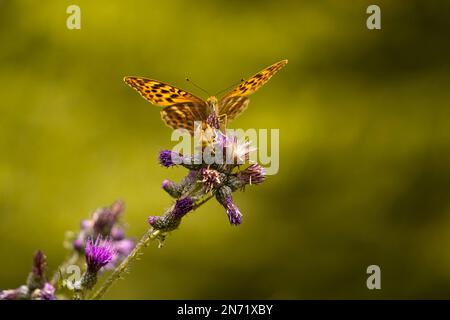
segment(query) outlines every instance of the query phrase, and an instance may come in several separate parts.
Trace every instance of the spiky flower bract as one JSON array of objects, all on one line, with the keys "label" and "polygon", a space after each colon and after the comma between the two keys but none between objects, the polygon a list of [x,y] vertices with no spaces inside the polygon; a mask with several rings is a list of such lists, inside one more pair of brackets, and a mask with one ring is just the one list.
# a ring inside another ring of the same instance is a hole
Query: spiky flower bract
[{"label": "spiky flower bract", "polygon": [[93,239],[88,239],[86,244],[85,253],[86,262],[88,271],[92,273],[97,273],[100,269],[106,265],[114,258],[117,253],[112,242],[108,239],[104,239],[100,236],[98,236],[94,243]]}]

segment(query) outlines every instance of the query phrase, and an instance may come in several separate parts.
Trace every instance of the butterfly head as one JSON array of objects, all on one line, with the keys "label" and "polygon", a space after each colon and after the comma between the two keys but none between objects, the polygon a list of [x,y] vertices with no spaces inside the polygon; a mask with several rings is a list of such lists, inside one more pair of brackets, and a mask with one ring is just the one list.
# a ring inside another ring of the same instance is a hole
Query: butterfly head
[{"label": "butterfly head", "polygon": [[207,103],[208,107],[210,113],[218,110],[218,100],[215,96],[211,96],[207,99]]}]

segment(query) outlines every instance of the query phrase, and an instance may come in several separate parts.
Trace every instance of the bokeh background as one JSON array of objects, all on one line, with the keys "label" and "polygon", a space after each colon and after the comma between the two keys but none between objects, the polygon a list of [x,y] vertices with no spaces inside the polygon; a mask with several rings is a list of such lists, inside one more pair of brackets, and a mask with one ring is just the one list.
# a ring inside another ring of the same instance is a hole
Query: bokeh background
[{"label": "bokeh background", "polygon": [[[242,227],[230,227],[222,206],[212,201],[184,219],[181,228],[169,236],[163,249],[151,245],[126,279],[113,287],[106,297],[112,299],[272,298],[277,299],[332,298],[450,298],[450,100],[448,3],[441,1],[376,1],[382,12],[382,31],[371,31],[366,28],[366,9],[373,1],[97,1],[0,1],[0,289],[22,285],[30,268],[32,254],[38,247],[46,252],[51,270],[68,254],[62,246],[65,230],[77,230],[80,221],[97,208],[121,198],[128,204],[124,218],[129,226],[127,233],[138,238],[147,230],[146,216],[160,214],[172,201],[159,187],[164,178],[178,180],[186,173],[182,168],[166,169],[156,163],[157,151],[171,147],[170,131],[160,120],[158,108],[147,103],[121,81],[124,75],[138,75],[162,80],[204,97],[202,93],[184,82],[186,75],[211,92],[216,92],[278,60],[289,58],[289,64],[252,98],[249,109],[230,126],[238,128],[280,128],[280,172],[261,185],[234,196],[245,218]],[[369,291],[366,287],[366,268],[373,263],[382,267],[382,290]],[[81,30],[66,29],[66,7],[74,3],[81,7]]]}]

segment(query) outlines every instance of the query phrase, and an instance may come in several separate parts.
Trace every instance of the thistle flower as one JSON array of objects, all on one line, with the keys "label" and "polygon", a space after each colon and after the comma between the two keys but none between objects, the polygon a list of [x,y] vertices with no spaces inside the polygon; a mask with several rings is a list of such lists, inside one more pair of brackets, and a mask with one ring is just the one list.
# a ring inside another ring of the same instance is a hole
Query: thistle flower
[{"label": "thistle flower", "polygon": [[179,225],[183,216],[193,209],[193,205],[194,203],[192,198],[188,196],[181,199],[178,199],[172,209],[162,216],[156,217],[158,216],[152,216],[148,217],[148,223],[155,229],[165,232],[171,231],[177,228]]},{"label": "thistle flower", "polygon": [[93,288],[97,282],[97,275],[100,270],[101,269],[109,264],[117,258],[117,253],[116,249],[113,244],[109,239],[104,239],[100,236],[98,236],[95,242],[90,237],[87,241],[85,251],[85,258],[87,266],[87,270],[83,275],[80,281],[75,283],[75,289],[80,295],[82,298],[84,290],[89,290]]},{"label": "thistle flower", "polygon": [[202,178],[201,182],[203,183],[203,188],[204,186],[205,193],[207,193],[211,191],[215,188],[221,183],[220,174],[218,171],[211,169],[206,168],[202,168],[200,171],[201,178]]},{"label": "thistle flower", "polygon": [[173,181],[169,180],[165,179],[167,180],[164,180],[161,187],[164,190],[170,195],[175,198],[177,198],[181,196],[181,188],[176,184]]},{"label": "thistle flower", "polygon": [[228,160],[230,154],[233,161],[233,164],[242,164],[246,161],[249,160],[249,154],[254,151],[256,150],[256,148],[251,146],[251,142],[250,141],[246,142],[239,142],[237,137],[234,137],[226,146],[227,154],[227,158]]},{"label": "thistle flower", "polygon": [[88,244],[91,249],[94,244],[91,239],[97,238],[96,243],[100,238],[103,239],[108,238],[108,241],[118,254],[109,262],[107,264],[106,268],[112,269],[115,265],[126,257],[124,249],[125,243],[128,247],[133,246],[129,251],[133,250],[135,243],[133,239],[126,239],[124,227],[119,222],[119,220],[124,211],[125,206],[123,201],[115,201],[110,207],[101,208],[96,210],[90,219],[83,220],[80,225],[80,231],[73,242],[73,248],[82,254],[83,250],[86,254]]},{"label": "thistle flower", "polygon": [[109,207],[101,208],[94,212],[93,217],[93,229],[96,235],[109,236],[113,226],[117,223],[124,210],[125,206],[123,201],[119,200],[115,202]]},{"label": "thistle flower", "polygon": [[230,187],[228,186],[223,186],[217,191],[216,196],[217,199],[224,207],[228,216],[229,221],[231,225],[240,225],[242,222],[242,214],[234,203],[232,199],[232,191]]},{"label": "thistle flower", "polygon": [[27,287],[32,291],[37,288],[41,288],[43,286],[46,281],[45,273],[47,264],[46,261],[46,257],[42,251],[38,250],[35,254],[33,258],[33,263],[32,270],[29,275],[27,279]]},{"label": "thistle flower", "polygon": [[34,256],[34,261],[33,265],[32,270],[33,275],[37,278],[44,278],[45,276],[46,261],[46,257],[42,251],[38,250]]},{"label": "thistle flower", "polygon": [[184,216],[186,214],[193,209],[193,201],[191,197],[186,197],[176,201],[175,206],[173,212],[172,212],[175,217],[180,218]]},{"label": "thistle flower", "polygon": [[29,288],[25,285],[23,285],[19,287],[20,288],[0,291],[0,300],[28,300],[29,298]]},{"label": "thistle flower", "polygon": [[55,300],[55,289],[49,282],[45,283],[42,289],[38,289],[34,290],[31,296],[31,299],[34,300]]},{"label": "thistle flower", "polygon": [[83,240],[79,238],[78,238],[74,240],[73,245],[74,249],[78,251],[81,251],[83,248]]},{"label": "thistle flower", "polygon": [[168,150],[164,150],[159,153],[159,160],[160,164],[166,167],[169,167],[180,164],[184,161],[181,155],[175,152]]},{"label": "thistle flower", "polygon": [[129,255],[134,248],[135,246],[135,241],[132,239],[125,239],[118,241],[114,242],[114,247],[117,253],[118,258],[120,256],[121,256],[125,257]]},{"label": "thistle flower", "polygon": [[242,223],[242,214],[232,200],[232,196],[228,196],[230,197],[225,198],[223,205],[226,209],[226,212],[228,216],[230,224],[233,225],[238,225]]},{"label": "thistle flower", "polygon": [[156,216],[149,216],[147,222],[148,220],[148,223],[152,226],[154,226],[158,220],[158,217]]},{"label": "thistle flower", "polygon": [[[232,192],[242,189],[245,185],[262,183],[265,179],[265,169],[257,164],[251,164],[246,169],[236,172],[236,167],[248,161],[251,153],[255,150],[250,141],[244,141],[235,134],[231,133],[226,135],[214,126],[214,117],[210,116],[208,125],[213,128],[205,131],[206,139],[201,140],[207,145],[202,144],[201,161],[196,161],[195,165],[187,165],[185,160],[182,165],[190,170],[188,176],[179,184],[169,180],[164,180],[161,187],[173,197],[178,199],[184,195],[185,198],[178,200],[172,209],[162,216],[150,216],[147,221],[155,229],[165,232],[173,230],[178,227],[182,216],[183,216],[194,207],[193,201],[185,210],[180,210],[182,202],[177,202],[187,199],[186,194],[191,201],[205,198],[208,193],[214,194],[219,203],[225,208],[230,224],[237,225],[242,224],[242,215],[232,198]],[[181,155],[168,150],[160,152],[159,159],[164,166],[173,166],[177,159],[199,160],[199,153],[192,156]]]},{"label": "thistle flower", "polygon": [[[23,285],[16,289],[6,290],[0,291],[0,300],[27,300],[31,299],[48,300],[54,300],[54,289],[46,280],[46,257],[42,251],[38,250],[33,257],[33,263],[32,270],[28,276],[26,285]],[[53,292],[51,289],[53,288]]]},{"label": "thistle flower", "polygon": [[178,184],[170,180],[164,180],[162,184],[162,188],[172,197],[177,199],[179,198],[184,194],[190,193],[195,187],[198,177],[198,171],[196,170],[190,170],[188,175]]},{"label": "thistle flower", "polygon": [[258,164],[252,164],[244,170],[237,172],[237,176],[244,185],[247,184],[258,184],[263,183],[266,177],[265,174],[265,169],[261,166]]},{"label": "thistle flower", "polygon": [[111,261],[106,264],[101,271],[106,270],[113,270],[118,263],[120,261],[124,259],[129,255],[136,245],[134,240],[132,239],[121,239],[123,240],[114,241],[112,242],[114,249],[116,253],[112,259],[111,260]]},{"label": "thistle flower", "polygon": [[123,228],[118,226],[114,226],[111,231],[111,238],[115,241],[119,241],[124,239],[125,237],[125,232]]},{"label": "thistle flower", "polygon": [[91,238],[87,240],[85,251],[85,255],[87,266],[88,272],[96,274],[100,269],[106,265],[115,257],[117,253],[112,242],[108,239],[104,239],[99,235],[94,243]]},{"label": "thistle flower", "polygon": [[4,290],[0,291],[0,300],[16,300],[17,296],[16,290],[14,289],[7,289],[9,290]]},{"label": "thistle flower", "polygon": [[217,129],[216,134],[217,147],[218,151],[222,151],[225,156],[225,163],[231,165],[237,165],[245,163],[249,158],[250,153],[256,150],[256,148],[252,146],[252,141],[242,141],[237,135],[232,133],[225,135]]}]

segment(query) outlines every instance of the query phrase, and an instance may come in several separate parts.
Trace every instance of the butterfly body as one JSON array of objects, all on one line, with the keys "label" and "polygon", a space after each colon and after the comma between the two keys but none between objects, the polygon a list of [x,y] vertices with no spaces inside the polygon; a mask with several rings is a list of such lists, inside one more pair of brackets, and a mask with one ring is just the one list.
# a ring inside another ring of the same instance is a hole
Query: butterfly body
[{"label": "butterfly body", "polygon": [[266,68],[247,80],[243,82],[220,99],[214,96],[210,96],[206,101],[190,93],[162,82],[155,80],[138,77],[125,77],[124,81],[138,92],[147,100],[155,105],[165,107],[161,111],[162,120],[170,127],[174,129],[185,128],[193,135],[194,129],[194,122],[201,121],[204,127],[209,126],[216,127],[234,119],[239,115],[247,108],[249,101],[248,96],[256,91],[263,85],[279,70],[287,64],[287,60],[283,60]]},{"label": "butterfly body", "polygon": [[211,114],[215,114],[217,116],[219,116],[219,113],[218,100],[215,96],[211,96],[206,100],[208,116],[209,115]]}]

